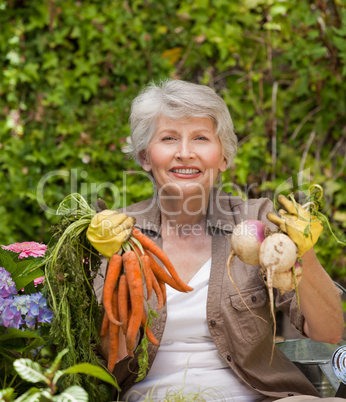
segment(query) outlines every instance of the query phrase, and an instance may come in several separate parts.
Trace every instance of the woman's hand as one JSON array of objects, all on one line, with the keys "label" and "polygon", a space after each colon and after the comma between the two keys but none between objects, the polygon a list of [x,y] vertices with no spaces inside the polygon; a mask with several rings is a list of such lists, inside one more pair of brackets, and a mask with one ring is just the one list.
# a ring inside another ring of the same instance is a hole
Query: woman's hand
[{"label": "woman's hand", "polygon": [[306,209],[297,203],[294,203],[281,194],[277,198],[278,202],[285,208],[279,210],[280,217],[274,213],[270,212],[267,215],[268,220],[279,226],[281,230],[287,234],[296,245],[298,249],[298,255],[301,256],[311,249],[318,240],[323,228],[321,221],[316,217],[311,215],[308,209]]},{"label": "woman's hand", "polygon": [[119,251],[122,245],[131,235],[133,227],[135,223],[135,219],[117,211],[105,209],[94,216],[87,230],[86,236],[94,248],[98,251],[105,257],[109,259],[116,253]]}]

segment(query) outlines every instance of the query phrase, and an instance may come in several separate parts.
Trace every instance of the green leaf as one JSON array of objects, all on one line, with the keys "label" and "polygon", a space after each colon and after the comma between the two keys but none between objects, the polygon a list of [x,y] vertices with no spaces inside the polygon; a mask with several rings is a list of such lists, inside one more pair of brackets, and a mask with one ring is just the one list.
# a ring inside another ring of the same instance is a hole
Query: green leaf
[{"label": "green leaf", "polygon": [[19,65],[20,63],[20,57],[19,53],[18,53],[13,50],[11,50],[6,56],[6,57],[10,62],[13,65]]},{"label": "green leaf", "polygon": [[[30,340],[24,337],[25,341],[19,342],[18,341],[18,337],[17,339],[14,343],[12,339],[10,339],[7,341],[2,341],[0,345],[2,349],[12,352],[17,352],[21,354],[22,354],[26,351],[30,352],[31,351],[41,346],[44,346],[46,342],[45,342],[43,338],[37,338],[32,341],[33,342],[27,342]],[[17,358],[21,356],[16,355],[16,359]],[[0,352],[1,354],[1,350],[0,348]]]},{"label": "green leaf", "polygon": [[15,263],[15,267],[11,273],[12,277],[13,280],[16,281],[16,278],[22,275],[32,263],[32,261],[25,260],[27,261],[22,261]]},{"label": "green leaf", "polygon": [[39,72],[38,74],[39,64],[37,63],[28,62],[24,67],[23,71],[24,71],[28,81],[38,81],[39,79]]},{"label": "green leaf", "polygon": [[120,389],[113,376],[109,374],[106,370],[102,368],[89,363],[82,363],[73,366],[65,370],[64,369],[64,373],[79,373],[84,374],[91,375],[102,380],[103,381],[115,386],[119,391]]},{"label": "green leaf", "polygon": [[39,382],[44,382],[49,385],[49,380],[42,374],[42,370],[41,366],[37,363],[29,359],[17,359],[13,364],[13,365],[15,369],[22,379],[26,380],[26,381],[34,383]]},{"label": "green leaf", "polygon": [[40,335],[37,334],[33,332],[27,330],[25,331],[19,330],[21,329],[12,328],[8,328],[6,334],[4,334],[0,335],[0,342],[4,341],[5,340],[17,338],[40,338]]},{"label": "green leaf", "polygon": [[44,61],[42,67],[43,70],[46,70],[58,66],[59,60],[57,54],[53,52],[47,52],[49,53],[44,53]]},{"label": "green leaf", "polygon": [[89,398],[88,399],[88,395],[84,389],[78,386],[71,386],[65,390],[59,395],[53,397],[52,399],[53,401],[62,402],[88,402]]},{"label": "green leaf", "polygon": [[22,352],[26,351],[30,351],[38,348],[45,345],[46,343],[46,342],[43,338],[39,337],[40,338],[35,339],[22,349]]},{"label": "green leaf", "polygon": [[14,389],[12,388],[7,388],[0,390],[0,401],[2,402],[3,400],[8,401],[12,401],[14,396],[13,393],[14,393]]},{"label": "green leaf", "polygon": [[[59,354],[55,357],[54,361],[50,367],[45,371],[45,375],[49,375],[56,371],[61,362],[62,359],[65,354],[68,353],[68,349],[66,348],[64,349],[58,353]],[[57,381],[56,379],[55,382]]]},{"label": "green leaf", "polygon": [[36,288],[34,283],[33,281],[31,282],[24,287],[24,291],[26,295],[31,295],[32,293],[36,293]]},{"label": "green leaf", "polygon": [[27,260],[21,261],[17,263],[18,268],[22,274],[25,274],[30,273],[35,270],[35,267],[42,264],[42,260],[39,258],[37,258],[33,260]]},{"label": "green leaf", "polygon": [[42,276],[44,276],[44,274],[42,270],[38,268],[38,269],[31,273],[27,275],[23,276],[17,277],[15,281],[16,285],[16,289],[19,290],[23,288],[27,285],[32,282],[36,279]]},{"label": "green leaf", "polygon": [[18,357],[18,355],[17,355],[11,351],[6,349],[1,346],[0,347],[0,355],[8,360],[12,361],[11,362],[15,361]]},{"label": "green leaf", "polygon": [[346,53],[346,46],[344,38],[339,37],[335,37],[334,36],[333,41],[336,46],[341,52]]},{"label": "green leaf", "polygon": [[39,389],[35,387],[32,387],[26,392],[22,395],[17,398],[16,398],[15,402],[42,402],[51,401],[52,399],[47,389]]},{"label": "green leaf", "polygon": [[40,396],[39,402],[46,402],[53,401],[53,398],[51,393],[52,391],[48,388],[43,390],[42,389]]},{"label": "green leaf", "polygon": [[54,377],[52,381],[53,384],[56,384],[62,375],[63,376],[65,373],[63,371],[59,370],[57,370],[54,375]]},{"label": "green leaf", "polygon": [[270,9],[270,15],[273,17],[277,15],[284,14],[287,12],[287,6],[279,4],[274,4]]},{"label": "green leaf", "polygon": [[16,268],[16,264],[10,256],[8,252],[0,247],[0,256],[1,266],[3,267],[12,275]]}]

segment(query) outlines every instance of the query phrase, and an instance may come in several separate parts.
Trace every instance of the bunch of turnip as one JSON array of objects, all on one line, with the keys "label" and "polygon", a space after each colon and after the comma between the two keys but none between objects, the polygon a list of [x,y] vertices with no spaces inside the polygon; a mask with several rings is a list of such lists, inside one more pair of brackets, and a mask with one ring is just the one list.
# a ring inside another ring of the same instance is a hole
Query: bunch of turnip
[{"label": "bunch of turnip", "polygon": [[[231,239],[231,251],[228,258],[227,264],[228,274],[232,283],[239,294],[248,310],[255,316],[263,320],[263,318],[253,314],[243,298],[232,278],[231,271],[231,265],[232,259],[236,256],[246,264],[250,265],[261,266],[260,273],[268,289],[271,314],[273,318],[274,327],[273,340],[273,352],[276,327],[276,322],[274,312],[274,303],[273,288],[278,289],[282,293],[295,289],[297,297],[297,303],[299,307],[298,285],[302,277],[302,273],[303,269],[298,260],[298,250],[296,245],[287,234],[281,231],[272,233],[266,224],[257,220],[245,220],[236,226],[233,231]],[[338,244],[345,246],[346,242],[338,239],[335,235],[332,229],[328,219],[323,213],[319,211],[323,205],[323,188],[317,184],[312,184],[308,191],[308,196],[301,192],[297,194],[305,203],[302,207],[313,217],[323,223],[329,230]],[[311,219],[301,212],[295,199],[295,195],[291,194],[287,198],[295,206],[298,218],[306,221],[306,226],[303,233],[305,237],[311,236]]]},{"label": "bunch of turnip", "polygon": [[[266,224],[257,220],[246,220],[237,225],[233,231],[231,239],[231,245],[232,249],[228,260],[228,268],[230,268],[230,264],[234,254],[243,262],[249,265],[260,265],[263,276],[265,277],[268,288],[276,287],[282,293],[289,290],[295,289],[297,281],[293,278],[294,274],[294,266],[297,262],[298,254],[297,247],[287,234],[277,232],[272,233]],[[295,278],[299,281],[301,277],[299,270],[299,274]],[[296,268],[301,267],[297,263]]]},{"label": "bunch of turnip", "polygon": [[[263,222],[256,220],[246,220],[236,226],[233,231],[231,238],[231,251],[227,263],[228,272],[230,279],[240,295],[240,293],[232,278],[231,271],[231,263],[234,256],[237,256],[240,260],[249,265],[261,265],[260,272],[268,289],[271,313],[273,318],[274,326],[274,336],[275,338],[276,324],[274,309],[274,304],[273,287],[277,288],[281,293],[294,289],[297,290],[297,286],[302,276],[302,268],[297,261],[298,255],[298,251],[296,245],[286,234],[277,232],[271,233],[268,227]],[[247,308],[251,311],[244,301]]]}]

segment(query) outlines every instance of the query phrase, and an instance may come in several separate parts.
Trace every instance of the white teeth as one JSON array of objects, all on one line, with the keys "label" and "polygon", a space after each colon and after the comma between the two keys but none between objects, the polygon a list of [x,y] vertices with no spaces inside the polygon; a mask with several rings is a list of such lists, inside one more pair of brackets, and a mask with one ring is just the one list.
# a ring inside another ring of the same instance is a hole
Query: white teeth
[{"label": "white teeth", "polygon": [[172,172],[176,173],[185,174],[193,174],[201,172],[197,169],[172,169]]}]

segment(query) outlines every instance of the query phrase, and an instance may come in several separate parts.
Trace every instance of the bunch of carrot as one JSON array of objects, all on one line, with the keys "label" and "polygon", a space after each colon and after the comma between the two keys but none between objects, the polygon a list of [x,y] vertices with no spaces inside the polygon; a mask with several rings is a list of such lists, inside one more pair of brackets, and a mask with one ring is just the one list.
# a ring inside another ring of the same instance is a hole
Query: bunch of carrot
[{"label": "bunch of carrot", "polygon": [[[103,303],[105,312],[101,328],[101,338],[109,336],[109,344],[108,369],[112,373],[116,362],[119,344],[120,328],[125,336],[127,352],[130,356],[134,356],[133,352],[138,332],[142,325],[149,341],[158,346],[159,344],[147,322],[147,317],[144,307],[145,300],[149,300],[154,291],[157,297],[157,309],[161,309],[166,302],[166,284],[179,291],[186,292],[193,290],[181,280],[167,255],[150,239],[139,230],[133,227],[131,237],[122,247],[122,254],[114,254],[110,259],[103,292]],[[160,260],[164,267],[156,261],[155,256]]]}]

